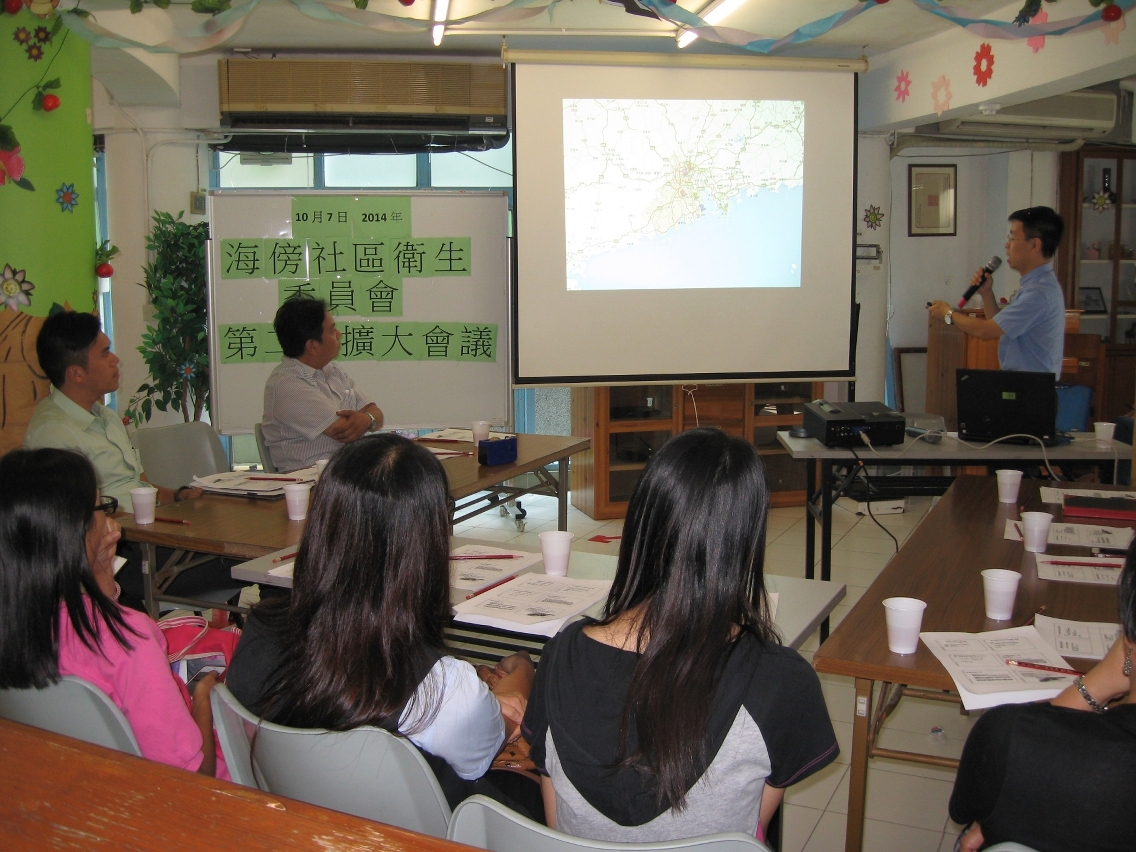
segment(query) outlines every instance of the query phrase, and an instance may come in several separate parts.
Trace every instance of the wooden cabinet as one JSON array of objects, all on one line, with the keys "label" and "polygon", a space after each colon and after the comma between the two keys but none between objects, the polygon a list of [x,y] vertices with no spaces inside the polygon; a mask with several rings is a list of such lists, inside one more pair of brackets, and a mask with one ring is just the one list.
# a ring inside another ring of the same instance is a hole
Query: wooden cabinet
[{"label": "wooden cabinet", "polygon": [[676,433],[700,426],[715,426],[732,435],[746,438],[755,445],[765,464],[774,506],[803,505],[806,491],[804,462],[792,461],[776,439],[776,432],[801,422],[802,404],[823,395],[823,384],[793,383],[654,385],[572,388],[572,435],[592,438],[592,448],[573,457],[571,467],[571,498],[573,505],[594,519],[624,518],[630,497],[647,462],[659,447]]}]

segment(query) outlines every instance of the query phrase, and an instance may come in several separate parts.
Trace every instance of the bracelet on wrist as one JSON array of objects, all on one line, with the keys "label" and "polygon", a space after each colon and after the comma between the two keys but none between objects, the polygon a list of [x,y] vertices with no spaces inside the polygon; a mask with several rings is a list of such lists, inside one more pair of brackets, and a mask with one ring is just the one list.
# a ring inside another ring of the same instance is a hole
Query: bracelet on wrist
[{"label": "bracelet on wrist", "polygon": [[182,486],[177,489],[174,494],[174,502],[180,502],[182,498],[181,496],[184,491],[188,490],[192,487],[187,485],[186,486]]},{"label": "bracelet on wrist", "polygon": [[1083,676],[1077,678],[1074,684],[1084,700],[1095,713],[1103,713],[1107,711],[1108,707],[1096,701],[1085,686]]}]

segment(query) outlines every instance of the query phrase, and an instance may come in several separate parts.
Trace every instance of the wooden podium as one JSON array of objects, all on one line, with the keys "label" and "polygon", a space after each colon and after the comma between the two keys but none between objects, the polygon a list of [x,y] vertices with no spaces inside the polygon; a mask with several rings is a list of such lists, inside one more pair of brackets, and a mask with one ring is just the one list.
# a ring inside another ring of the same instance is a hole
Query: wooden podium
[{"label": "wooden podium", "polygon": [[[948,431],[957,431],[956,370],[962,368],[999,370],[998,339],[983,340],[966,334],[955,325],[948,325],[941,320],[934,320],[928,315],[926,406],[928,413],[943,415]],[[980,309],[955,310],[955,314],[985,317]]]}]

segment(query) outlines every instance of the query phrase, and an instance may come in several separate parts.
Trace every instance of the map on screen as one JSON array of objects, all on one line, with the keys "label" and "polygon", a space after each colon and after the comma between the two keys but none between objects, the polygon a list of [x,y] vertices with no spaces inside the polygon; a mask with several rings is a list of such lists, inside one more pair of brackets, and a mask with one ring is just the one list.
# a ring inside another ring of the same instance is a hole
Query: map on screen
[{"label": "map on screen", "polygon": [[562,99],[563,124],[567,290],[800,287],[804,172],[804,101],[779,100]]}]

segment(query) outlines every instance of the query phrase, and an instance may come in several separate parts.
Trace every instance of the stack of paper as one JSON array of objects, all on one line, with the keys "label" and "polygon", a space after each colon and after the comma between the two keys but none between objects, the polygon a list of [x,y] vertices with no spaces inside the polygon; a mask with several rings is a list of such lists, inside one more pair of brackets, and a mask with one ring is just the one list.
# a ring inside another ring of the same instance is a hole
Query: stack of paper
[{"label": "stack of paper", "polygon": [[[1122,550],[1127,548],[1136,534],[1131,528],[1102,526],[1102,525],[1053,522],[1050,527],[1047,543]],[[1004,538],[1017,541],[1023,540],[1021,522],[1007,519],[1005,523]]]},{"label": "stack of paper", "polygon": [[1035,702],[1053,698],[1074,681],[1075,676],[1008,665],[1007,660],[1014,660],[1069,670],[1069,665],[1032,625],[977,634],[940,632],[921,632],[920,637],[952,677],[965,708],[969,710],[985,708],[1003,704]]},{"label": "stack of paper", "polygon": [[589,580],[550,576],[543,574],[524,574],[454,607],[456,621],[518,632],[548,636],[554,636],[569,619],[582,613],[605,597],[611,585],[611,580]]},{"label": "stack of paper", "polygon": [[1047,643],[1061,654],[1077,658],[1102,660],[1109,649],[1115,642],[1121,630],[1118,623],[1079,622],[1054,618],[1040,614],[1035,617],[1035,625],[1038,632]]},{"label": "stack of paper", "polygon": [[485,557],[480,559],[458,559],[450,561],[450,588],[471,592],[469,597],[513,577],[541,560],[541,553],[506,549],[481,545],[464,545],[454,550],[450,556],[472,557],[476,556]]},{"label": "stack of paper", "polygon": [[257,471],[236,471],[216,474],[204,477],[194,477],[191,484],[208,493],[271,499],[282,498],[284,494],[283,486],[293,483],[314,483],[317,479],[315,466],[284,474],[269,474]]},{"label": "stack of paper", "polygon": [[1136,492],[1130,491],[1107,491],[1084,489],[1064,489],[1049,487],[1041,487],[1040,492],[1041,501],[1048,504],[1064,504],[1064,496],[1077,496],[1097,498],[1107,498],[1124,497],[1136,499]]},{"label": "stack of paper", "polygon": [[[473,438],[472,429],[449,428],[419,436],[419,440],[458,441],[468,442],[473,443]],[[491,436],[495,438],[506,437],[515,437],[515,433],[502,432],[492,431]]]}]

